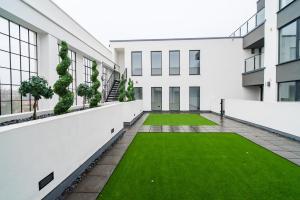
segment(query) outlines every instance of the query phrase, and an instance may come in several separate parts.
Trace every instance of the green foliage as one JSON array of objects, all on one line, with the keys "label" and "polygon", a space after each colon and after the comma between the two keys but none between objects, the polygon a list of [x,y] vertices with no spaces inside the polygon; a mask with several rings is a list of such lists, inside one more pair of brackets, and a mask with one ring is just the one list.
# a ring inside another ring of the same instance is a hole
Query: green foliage
[{"label": "green foliage", "polygon": [[129,101],[134,101],[135,99],[134,84],[132,80],[130,78],[129,80],[126,94],[128,102]]},{"label": "green foliage", "polygon": [[98,104],[101,100],[102,96],[98,89],[100,86],[100,81],[98,79],[99,71],[97,69],[97,63],[94,59],[92,66],[92,76],[91,74],[92,87],[91,85],[92,96],[90,100],[90,106],[91,108],[99,106],[98,105]]},{"label": "green foliage", "polygon": [[26,97],[28,93],[29,94],[33,97],[34,101],[33,110],[34,108],[33,119],[36,119],[36,114],[37,104],[39,100],[43,97],[46,99],[52,98],[53,94],[53,91],[50,86],[49,88],[47,81],[46,80],[42,78],[37,76],[33,76],[30,80],[22,82],[20,88],[19,87],[19,92],[22,96]]},{"label": "green foliage", "polygon": [[69,108],[73,105],[74,99],[74,94],[70,91],[68,90],[68,86],[72,83],[73,79],[71,74],[68,71],[69,65],[70,67],[71,62],[70,58],[68,56],[68,46],[66,42],[62,40],[61,44],[61,48],[59,54],[61,61],[57,66],[56,70],[59,76],[59,78],[54,85],[54,91],[59,97],[59,101],[56,105],[54,109],[54,113],[57,114],[62,114],[67,112]]},{"label": "green foliage", "polygon": [[92,96],[92,91],[91,87],[90,87],[86,84],[80,84],[77,89],[77,93],[79,97],[80,96],[84,98],[83,103],[83,108],[84,108],[86,103],[86,99],[90,99]]},{"label": "green foliage", "polygon": [[125,100],[126,96],[126,92],[125,89],[126,81],[128,81],[124,78],[124,74],[123,76],[122,74],[120,83],[119,88],[119,95],[118,99],[120,102],[124,102],[126,99]]}]

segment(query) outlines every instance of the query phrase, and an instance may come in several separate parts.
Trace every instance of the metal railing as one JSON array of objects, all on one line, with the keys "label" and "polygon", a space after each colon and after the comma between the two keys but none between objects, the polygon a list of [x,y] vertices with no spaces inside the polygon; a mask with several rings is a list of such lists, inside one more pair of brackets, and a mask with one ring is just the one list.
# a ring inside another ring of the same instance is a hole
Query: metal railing
[{"label": "metal railing", "polygon": [[127,79],[127,69],[126,67],[122,73],[120,73],[120,67],[116,65],[115,64],[114,69],[111,74],[107,81],[106,80],[105,86],[102,93],[103,93],[103,100],[106,101],[113,86],[115,81],[120,81],[121,77],[121,75],[125,74],[124,75],[125,79]]},{"label": "metal railing", "polygon": [[235,31],[229,36],[231,37],[242,37],[246,35],[253,30],[265,22],[265,8],[262,9],[254,15],[248,20],[243,24]]},{"label": "metal railing", "polygon": [[254,71],[259,69],[264,68],[264,54],[260,54],[253,56],[249,58],[245,59],[245,73],[248,72]]}]

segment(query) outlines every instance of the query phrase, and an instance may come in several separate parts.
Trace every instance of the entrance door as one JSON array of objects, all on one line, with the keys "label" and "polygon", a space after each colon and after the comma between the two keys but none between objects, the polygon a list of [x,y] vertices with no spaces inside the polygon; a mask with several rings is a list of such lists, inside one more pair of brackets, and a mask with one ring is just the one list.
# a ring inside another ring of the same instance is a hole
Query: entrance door
[{"label": "entrance door", "polygon": [[179,111],[180,109],[180,87],[170,87],[169,90],[169,110],[172,111]]},{"label": "entrance door", "polygon": [[160,87],[152,87],[151,90],[151,109],[154,111],[161,111],[162,109],[162,88]]},{"label": "entrance door", "polygon": [[192,111],[199,111],[200,109],[200,87],[190,87],[189,90],[189,110]]}]

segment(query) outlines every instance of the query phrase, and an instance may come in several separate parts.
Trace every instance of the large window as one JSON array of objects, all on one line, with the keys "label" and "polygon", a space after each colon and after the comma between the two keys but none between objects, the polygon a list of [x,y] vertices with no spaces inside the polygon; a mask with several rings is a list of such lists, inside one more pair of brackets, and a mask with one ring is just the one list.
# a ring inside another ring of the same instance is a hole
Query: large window
[{"label": "large window", "polygon": [[200,109],[200,87],[190,87],[189,90],[189,110],[194,111],[199,111]]},{"label": "large window", "polygon": [[84,70],[85,84],[86,84],[90,86],[91,86],[91,75],[92,61],[86,58],[83,58],[84,66],[85,72]]},{"label": "large window", "polygon": [[142,52],[140,51],[136,52],[132,52],[131,55],[131,64],[132,72],[132,76],[141,76],[142,74]]},{"label": "large window", "polygon": [[169,90],[169,110],[172,111],[179,111],[180,109],[180,87],[170,87]]},{"label": "large window", "polygon": [[143,98],[143,88],[141,87],[134,87],[135,96],[135,100],[142,100]]},{"label": "large window", "polygon": [[33,76],[37,76],[37,34],[34,32],[24,27],[10,21],[0,16],[0,115],[1,115],[31,111],[33,102],[30,96],[24,97],[21,96],[18,91],[20,85],[22,81],[29,80]]},{"label": "large window", "polygon": [[155,76],[159,76],[162,75],[162,52],[160,51],[152,51],[151,54],[151,75]]},{"label": "large window", "polygon": [[[294,60],[298,58],[299,58],[299,41],[297,43],[297,21],[294,22],[280,29],[280,44],[279,49],[280,63],[282,63]],[[298,38],[299,40],[299,35],[298,34]],[[298,45],[298,49],[297,47]]]},{"label": "large window", "polygon": [[200,75],[200,51],[198,50],[190,50],[189,53],[189,74],[192,75]]},{"label": "large window", "polygon": [[281,9],[285,7],[289,4],[295,0],[279,0],[280,4],[280,9]]},{"label": "large window", "polygon": [[179,75],[180,73],[180,51],[178,50],[174,50],[176,51],[169,51],[169,74],[172,75]]},{"label": "large window", "polygon": [[298,81],[287,82],[279,83],[278,101],[300,101],[300,80]]}]

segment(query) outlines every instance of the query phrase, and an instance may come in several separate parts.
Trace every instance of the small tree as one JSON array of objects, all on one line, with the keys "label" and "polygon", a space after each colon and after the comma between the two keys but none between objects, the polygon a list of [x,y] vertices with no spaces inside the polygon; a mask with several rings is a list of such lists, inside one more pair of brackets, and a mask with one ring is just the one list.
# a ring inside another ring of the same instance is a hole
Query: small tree
[{"label": "small tree", "polygon": [[68,56],[68,46],[66,42],[62,41],[61,44],[61,48],[59,54],[61,61],[57,66],[56,70],[59,76],[59,78],[54,85],[54,91],[59,97],[59,101],[56,105],[54,109],[54,113],[57,114],[62,114],[67,112],[69,108],[73,105],[74,99],[74,95],[70,90],[69,92],[68,86],[72,83],[73,79],[71,74],[68,71],[69,65],[70,67],[71,62],[70,58]]},{"label": "small tree", "polygon": [[134,84],[132,80],[130,78],[129,80],[126,94],[128,102],[129,101],[134,101],[135,99]]},{"label": "small tree", "polygon": [[19,87],[19,92],[22,96],[26,97],[28,93],[29,94],[33,97],[34,102],[33,107],[34,112],[33,113],[33,119],[35,120],[37,117],[36,112],[38,104],[38,101],[43,97],[46,99],[52,98],[53,94],[53,91],[50,86],[49,88],[46,80],[42,78],[37,76],[33,76],[30,80],[22,82],[20,88]]},{"label": "small tree", "polygon": [[120,83],[119,88],[119,95],[118,99],[120,102],[124,102],[126,97],[126,93],[125,89],[126,81],[128,81],[124,78],[124,74],[123,76],[122,74]]},{"label": "small tree", "polygon": [[86,101],[86,100],[91,98],[93,94],[93,90],[92,92],[91,86],[90,88],[87,84],[84,83],[82,83],[78,86],[77,91],[78,96],[83,97],[83,108],[85,107]]},{"label": "small tree", "polygon": [[98,79],[99,71],[97,69],[97,63],[94,59],[92,66],[92,71],[91,78],[92,84],[91,88],[92,94],[90,101],[90,106],[91,108],[99,106],[98,105],[98,104],[101,100],[102,96],[98,89],[100,86],[100,81]]}]

